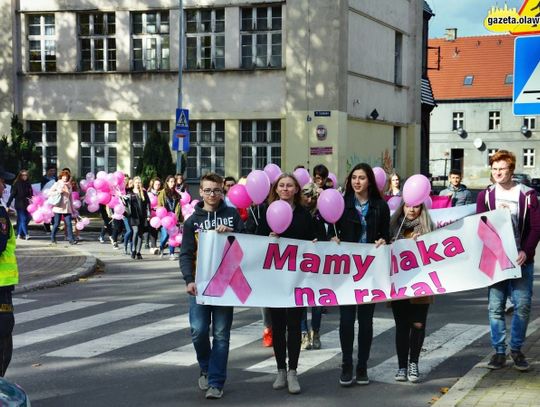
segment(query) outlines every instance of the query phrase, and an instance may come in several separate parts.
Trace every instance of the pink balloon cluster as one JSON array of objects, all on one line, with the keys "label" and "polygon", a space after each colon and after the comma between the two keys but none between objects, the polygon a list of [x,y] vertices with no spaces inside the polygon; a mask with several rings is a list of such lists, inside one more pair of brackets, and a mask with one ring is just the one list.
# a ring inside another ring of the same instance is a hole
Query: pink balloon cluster
[{"label": "pink balloon cluster", "polygon": [[27,206],[27,210],[31,215],[34,222],[39,224],[44,223],[51,223],[51,220],[54,215],[52,209],[52,205],[47,203],[47,197],[44,193],[40,192],[32,196],[29,206]]},{"label": "pink balloon cluster", "polygon": [[76,222],[75,227],[77,230],[81,231],[90,223],[90,219],[86,217],[82,217]]},{"label": "pink balloon cluster", "polygon": [[195,207],[199,202],[199,200],[194,200],[182,206],[182,214],[184,218],[184,220],[188,219],[193,213],[195,209]]},{"label": "pink balloon cluster", "polygon": [[158,229],[160,227],[166,229],[169,236],[169,245],[173,247],[177,247],[181,245],[182,239],[182,234],[180,230],[177,225],[177,218],[175,212],[168,212],[166,208],[158,206],[155,210],[155,214],[150,220],[150,225],[154,228]]},{"label": "pink balloon cluster", "polygon": [[95,176],[90,172],[86,174],[86,179],[80,181],[81,190],[86,193],[84,200],[88,207],[88,212],[95,212],[99,210],[99,204],[106,205],[114,210],[113,219],[122,219],[125,208],[118,196],[125,193],[125,189],[124,182],[125,176],[120,170],[113,173],[107,173],[103,171],[99,171]]}]

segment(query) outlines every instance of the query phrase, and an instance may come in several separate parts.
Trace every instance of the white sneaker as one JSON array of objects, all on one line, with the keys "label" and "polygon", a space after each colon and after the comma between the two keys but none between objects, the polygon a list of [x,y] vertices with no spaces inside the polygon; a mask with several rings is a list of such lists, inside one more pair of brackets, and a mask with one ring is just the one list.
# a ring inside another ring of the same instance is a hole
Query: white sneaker
[{"label": "white sneaker", "polygon": [[395,380],[400,382],[404,382],[407,381],[407,369],[405,368],[399,368],[395,376]]},{"label": "white sneaker", "polygon": [[409,364],[407,377],[410,382],[415,383],[419,381],[420,377],[419,373],[418,364],[413,362],[409,363]]},{"label": "white sneaker", "polygon": [[26,233],[25,240],[29,240],[30,238],[31,237],[27,234]]},{"label": "white sneaker", "polygon": [[287,374],[287,378],[288,392],[291,394],[298,394],[301,392],[301,388],[297,377],[297,371],[295,370],[289,370]]},{"label": "white sneaker", "polygon": [[173,261],[176,260],[177,260],[177,258],[174,254],[170,254],[169,256],[169,260]]}]

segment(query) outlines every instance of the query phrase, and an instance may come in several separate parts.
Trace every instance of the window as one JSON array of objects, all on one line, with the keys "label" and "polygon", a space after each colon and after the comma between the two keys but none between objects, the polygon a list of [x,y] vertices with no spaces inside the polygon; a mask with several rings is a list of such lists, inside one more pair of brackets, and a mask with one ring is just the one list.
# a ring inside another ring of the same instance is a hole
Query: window
[{"label": "window", "polygon": [[79,14],[79,31],[80,53],[81,57],[80,64],[81,71],[116,71],[116,53],[115,26],[115,13],[94,13],[92,14]]},{"label": "window", "polygon": [[508,74],[505,76],[505,80],[504,83],[507,84],[513,84],[513,74]]},{"label": "window", "polygon": [[144,147],[149,137],[156,131],[169,138],[169,121],[132,121],[132,172],[134,174],[140,158],[143,154]]},{"label": "window", "polygon": [[105,122],[98,121],[94,122],[80,122],[81,174],[85,174],[89,172],[95,173],[99,171],[112,172],[117,171],[117,131],[115,122]]},{"label": "window", "polygon": [[281,124],[280,120],[258,120],[254,121],[241,121],[241,174],[246,175],[254,169],[265,167],[269,163],[273,163],[279,166],[281,165]]},{"label": "window", "polygon": [[225,65],[225,23],[224,8],[219,9],[186,10],[186,65],[187,69],[223,69]]},{"label": "window", "polygon": [[169,41],[169,11],[162,11],[160,12],[136,12],[132,13],[132,40],[133,68],[135,71],[156,70],[164,70],[169,69],[169,54],[170,50]]},{"label": "window", "polygon": [[490,111],[489,114],[489,130],[501,130],[501,122],[500,111]]},{"label": "window", "polygon": [[241,8],[241,64],[242,68],[270,67],[281,67],[282,63],[282,11],[281,4],[276,6],[245,8]]},{"label": "window", "polygon": [[535,117],[524,117],[523,122],[523,126],[524,126],[529,130],[533,130],[536,128],[535,124],[536,122]]},{"label": "window", "polygon": [[523,167],[530,168],[535,166],[535,150],[531,148],[526,148],[524,149],[523,150]]},{"label": "window", "polygon": [[403,37],[402,33],[396,32],[395,35],[395,53],[394,58],[395,56],[394,65],[394,83],[400,85],[402,84],[402,55]]},{"label": "window", "polygon": [[35,144],[38,151],[41,151],[41,158],[42,172],[43,174],[48,165],[57,163],[57,125],[55,121],[28,121],[28,130],[30,133],[30,137]]},{"label": "window", "polygon": [[55,27],[55,18],[54,14],[46,14],[42,15],[29,15],[28,20],[29,72],[54,72],[56,69],[56,50]]},{"label": "window", "polygon": [[491,157],[499,150],[497,149],[487,149],[487,164],[489,167],[490,163],[489,162]]},{"label": "window", "polygon": [[464,79],[464,85],[471,86],[473,84],[474,76],[472,75],[466,75]]},{"label": "window", "polygon": [[198,179],[207,172],[215,172],[224,176],[225,142],[225,125],[224,121],[206,121],[190,121],[190,149],[187,158],[187,179]]},{"label": "window", "polygon": [[452,121],[452,130],[457,130],[461,128],[463,129],[464,127],[464,112],[453,112]]}]

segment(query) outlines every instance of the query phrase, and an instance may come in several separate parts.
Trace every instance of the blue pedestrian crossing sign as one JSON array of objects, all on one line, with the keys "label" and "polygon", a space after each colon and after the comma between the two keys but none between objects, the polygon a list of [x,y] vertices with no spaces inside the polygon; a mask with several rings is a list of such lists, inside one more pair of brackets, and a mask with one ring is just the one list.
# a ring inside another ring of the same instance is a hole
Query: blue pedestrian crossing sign
[{"label": "blue pedestrian crossing sign", "polygon": [[189,109],[182,109],[178,108],[180,109],[176,109],[176,124],[175,128],[173,132],[172,143],[172,151],[182,151],[187,152],[189,149],[189,141],[190,137],[189,126]]},{"label": "blue pedestrian crossing sign", "polygon": [[517,116],[540,115],[540,36],[537,35],[533,36],[523,36],[515,38],[514,57],[513,113]]}]

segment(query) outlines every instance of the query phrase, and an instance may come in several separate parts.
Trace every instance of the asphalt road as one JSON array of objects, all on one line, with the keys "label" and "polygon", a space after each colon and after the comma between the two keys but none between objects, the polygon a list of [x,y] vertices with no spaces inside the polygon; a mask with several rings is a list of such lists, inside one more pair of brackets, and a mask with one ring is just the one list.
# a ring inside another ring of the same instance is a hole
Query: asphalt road
[{"label": "asphalt road", "polygon": [[[16,305],[15,351],[6,378],[19,384],[27,391],[34,407],[93,406],[190,406],[208,402],[197,386],[199,371],[195,361],[187,319],[187,298],[178,268],[178,263],[148,255],[141,261],[134,261],[109,246],[91,242],[82,242],[85,249],[93,252],[106,263],[106,271],[83,281],[17,296]],[[274,366],[272,350],[261,346],[260,337],[262,330],[260,309],[239,309],[235,315],[228,374],[224,398],[218,402],[226,406],[279,405],[310,406],[319,405],[357,406],[362,403],[381,406],[427,406],[432,398],[440,396],[440,389],[451,386],[490,351],[488,335],[486,289],[437,297],[428,317],[426,342],[420,360],[420,370],[424,373],[422,384],[395,383],[392,378],[397,368],[395,358],[393,321],[390,309],[378,304],[375,314],[375,332],[370,361],[370,386],[339,387],[340,357],[337,332],[339,313],[334,307],[324,316],[321,330],[323,350],[303,351],[300,360],[302,394],[294,395],[272,389]],[[535,303],[531,319],[539,315],[540,306]]]}]

